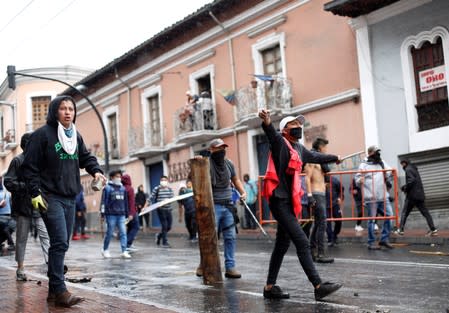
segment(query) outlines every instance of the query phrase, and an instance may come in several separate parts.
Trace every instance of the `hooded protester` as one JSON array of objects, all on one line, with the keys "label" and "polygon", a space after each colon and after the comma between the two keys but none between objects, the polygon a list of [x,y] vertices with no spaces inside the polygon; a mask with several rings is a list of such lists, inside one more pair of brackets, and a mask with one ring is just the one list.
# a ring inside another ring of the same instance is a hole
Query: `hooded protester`
[{"label": "hooded protester", "polygon": [[[388,191],[391,187],[391,181],[392,177],[391,168],[382,160],[379,147],[375,146],[370,146],[367,150],[368,158],[359,165],[359,172],[354,176],[356,183],[363,191],[364,206],[369,209],[369,217],[375,217],[379,215],[383,217],[389,217],[393,215],[393,212]],[[391,228],[391,219],[385,219],[383,225],[379,245],[375,245],[376,238],[374,233],[375,221],[373,219],[368,221],[368,239],[367,246],[369,250],[379,250],[381,246],[390,249],[394,248],[389,242]]]},{"label": "hooded protester", "polygon": [[126,174],[123,174],[122,179],[122,183],[126,190],[128,198],[128,206],[129,210],[128,214],[127,233],[127,250],[129,253],[138,251],[138,249],[133,246],[133,242],[140,228],[137,210],[136,209],[135,198],[135,194],[134,190],[132,186],[132,181],[130,175]]},{"label": "hooded protester", "polygon": [[39,212],[32,207],[30,195],[27,190],[23,173],[21,166],[24,160],[24,155],[27,145],[32,133],[25,133],[21,138],[20,146],[23,152],[12,159],[4,179],[5,187],[12,193],[12,215],[16,220],[16,252],[15,256],[17,263],[16,279],[19,281],[26,281],[27,279],[24,269],[24,263],[25,251],[27,243],[28,233],[33,223],[36,227],[44,257],[45,262],[48,263],[48,259],[49,239],[47,230]]},{"label": "hooded protester", "polygon": [[290,298],[289,294],[283,291],[276,283],[277,278],[282,262],[291,242],[295,245],[297,256],[303,269],[314,288],[315,299],[320,300],[341,288],[341,283],[322,282],[313,262],[309,241],[297,219],[301,214],[301,198],[302,192],[300,175],[302,168],[302,163],[314,163],[318,164],[336,162],[340,160],[338,156],[309,151],[298,142],[302,137],[302,127],[305,121],[304,116],[300,115],[296,117],[288,116],[282,119],[280,123],[280,133],[276,131],[272,123],[269,111],[263,109],[259,112],[259,116],[262,120],[262,127],[268,139],[270,146],[270,152],[267,170],[264,181],[264,189],[262,195],[268,200],[271,213],[277,222],[277,229],[275,245],[271,256],[266,284],[263,291],[264,298],[275,299]]},{"label": "hooded protester", "polygon": [[395,233],[403,236],[405,224],[408,216],[414,207],[416,206],[421,213],[425,218],[430,229],[427,235],[429,236],[433,236],[437,235],[438,231],[434,225],[432,217],[427,209],[424,204],[425,199],[425,195],[423,186],[420,175],[416,166],[406,159],[400,161],[402,167],[405,172],[406,178],[406,184],[401,187],[401,189],[406,195],[401,216],[400,225],[399,229]]},{"label": "hooded protester", "polygon": [[50,102],[47,115],[46,124],[33,132],[28,143],[23,164],[23,173],[31,198],[31,202],[35,210],[39,210],[46,226],[50,240],[48,267],[49,287],[47,301],[54,301],[56,306],[70,307],[84,300],[70,293],[65,285],[64,272],[64,258],[69,246],[69,241],[73,227],[75,208],[75,197],[81,191],[80,174],[80,169],[84,169],[97,180],[101,179],[104,185],[106,180],[96,158],[87,149],[81,134],[77,132],[75,124],[76,116],[76,105],[74,99],[69,96],[63,95],[55,98]]}]

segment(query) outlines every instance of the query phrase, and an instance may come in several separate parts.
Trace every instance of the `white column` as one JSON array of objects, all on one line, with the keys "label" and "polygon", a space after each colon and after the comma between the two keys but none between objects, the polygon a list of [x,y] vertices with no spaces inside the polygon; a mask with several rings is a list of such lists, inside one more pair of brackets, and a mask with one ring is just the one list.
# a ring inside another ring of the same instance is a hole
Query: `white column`
[{"label": "white column", "polygon": [[356,42],[358,62],[361,93],[363,122],[365,137],[365,146],[367,147],[371,145],[379,145],[378,125],[377,120],[374,85],[374,79],[372,66],[368,24],[365,17],[358,17],[360,18],[350,20],[350,25],[356,32]]}]

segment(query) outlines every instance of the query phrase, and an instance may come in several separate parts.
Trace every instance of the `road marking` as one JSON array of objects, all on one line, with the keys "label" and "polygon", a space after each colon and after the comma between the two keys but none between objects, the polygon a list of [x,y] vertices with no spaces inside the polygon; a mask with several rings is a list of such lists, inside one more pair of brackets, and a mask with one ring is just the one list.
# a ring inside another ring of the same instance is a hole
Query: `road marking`
[{"label": "road marking", "polygon": [[449,268],[449,264],[445,264],[425,263],[414,262],[398,261],[388,261],[372,260],[360,259],[340,258],[335,258],[336,262],[337,260],[344,263],[357,264],[364,264],[387,265],[399,266],[412,267],[433,268],[438,269],[447,269]]}]

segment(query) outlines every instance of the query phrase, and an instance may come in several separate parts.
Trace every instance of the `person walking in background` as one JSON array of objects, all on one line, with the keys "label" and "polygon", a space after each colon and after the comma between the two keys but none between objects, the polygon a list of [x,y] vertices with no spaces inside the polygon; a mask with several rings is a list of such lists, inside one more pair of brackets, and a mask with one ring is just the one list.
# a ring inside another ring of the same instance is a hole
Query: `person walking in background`
[{"label": "person walking in background", "polygon": [[107,229],[103,244],[102,254],[104,258],[111,258],[109,247],[110,241],[113,235],[113,232],[117,226],[119,231],[119,235],[121,251],[121,257],[124,258],[132,258],[131,257],[127,250],[127,238],[125,221],[129,214],[129,205],[127,192],[121,181],[122,177],[122,170],[114,170],[110,172],[110,180],[103,190],[101,204],[100,208],[102,221],[106,218]]},{"label": "person walking in background", "polygon": [[[360,187],[356,183],[355,178],[353,178],[351,182],[351,191],[354,201],[356,209],[357,217],[360,218],[363,216],[363,209],[362,192]],[[362,220],[357,220],[355,227],[355,232],[360,232],[364,230],[364,229],[361,224],[362,224]]]},{"label": "person walking in background", "polygon": [[322,153],[308,151],[299,141],[302,137],[302,127],[305,121],[302,115],[296,117],[288,116],[281,120],[279,127],[281,133],[277,132],[272,124],[269,110],[262,109],[259,113],[262,123],[262,127],[269,141],[271,153],[269,157],[267,171],[265,176],[263,196],[269,200],[270,211],[277,222],[277,230],[274,248],[271,256],[266,284],[263,290],[263,298],[274,299],[283,299],[291,297],[279,287],[276,282],[284,256],[288,250],[290,242],[294,243],[299,262],[314,288],[315,299],[320,300],[341,288],[341,283],[322,282],[313,262],[309,241],[298,221],[297,217],[301,211],[301,202],[300,175],[302,168],[302,162],[316,163],[320,164],[339,161],[338,156],[321,154]]},{"label": "person walking in background", "polygon": [[76,104],[72,97],[63,95],[55,98],[49,104],[46,124],[34,131],[28,143],[22,167],[26,183],[31,196],[31,201],[34,209],[39,210],[44,221],[50,238],[49,258],[48,262],[49,292],[47,300],[54,301],[57,306],[71,307],[84,300],[70,293],[65,285],[64,272],[64,263],[65,255],[69,247],[69,241],[73,227],[75,211],[75,197],[81,191],[80,170],[84,168],[95,180],[107,181],[104,176],[95,156],[88,151],[81,135],[77,132],[75,124],[76,116]]},{"label": "person walking in background", "polygon": [[[138,190],[135,196],[135,202],[137,210],[137,213],[140,214],[141,210],[147,205],[148,201],[148,194],[144,192],[143,185],[138,185]],[[142,228],[143,230],[144,224],[144,219],[145,221],[145,227],[149,227],[149,213],[148,213],[141,216],[139,214],[139,222],[140,228]]]},{"label": "person walking in background", "polygon": [[251,213],[257,218],[257,212],[256,203],[258,195],[258,188],[255,180],[250,180],[249,174],[245,174],[243,177],[244,183],[244,188],[247,195],[246,199],[246,203],[252,212],[250,213],[246,207],[244,216],[245,218],[245,228],[252,229],[258,228],[256,222],[252,216]]},{"label": "person walking in background", "polygon": [[122,183],[126,190],[127,194],[129,212],[128,212],[127,235],[127,251],[130,253],[138,251],[138,250],[133,244],[134,241],[139,230],[139,222],[136,208],[135,203],[135,196],[134,189],[132,186],[132,180],[129,174],[124,174],[121,179]]},{"label": "person walking in background", "polygon": [[[189,234],[189,239],[192,243],[197,241],[197,232],[196,215],[195,202],[193,196],[178,201],[179,211],[179,222],[182,223],[182,217],[184,216],[185,225],[187,230]],[[179,195],[182,195],[193,192],[191,179],[186,179],[186,185],[180,188]]]},{"label": "person walking in background", "polygon": [[[167,204],[156,209],[161,225],[161,231],[156,234],[156,243],[159,247],[162,239],[162,247],[167,248],[171,247],[168,241],[167,236],[172,227],[172,208],[171,204]],[[153,189],[151,196],[152,203],[160,202],[164,200],[169,199],[174,197],[174,193],[171,187],[168,186],[168,176],[162,175],[160,180],[160,184]]]},{"label": "person walking in background", "polygon": [[438,231],[434,224],[432,217],[427,209],[424,204],[425,199],[425,195],[423,186],[421,178],[418,170],[416,166],[406,159],[402,159],[400,163],[406,175],[406,183],[400,188],[406,195],[401,216],[400,226],[396,233],[400,235],[404,235],[404,229],[406,222],[408,216],[414,207],[416,206],[420,212],[425,218],[429,227],[428,236],[434,236],[438,234]]},{"label": "person walking in background", "polygon": [[[218,233],[222,232],[224,243],[225,273],[225,277],[235,279],[241,278],[241,273],[236,270],[235,252],[236,246],[236,219],[234,216],[235,204],[233,198],[233,185],[240,194],[240,200],[245,201],[247,195],[242,183],[237,175],[232,161],[226,158],[226,149],[228,146],[221,138],[217,138],[210,141],[208,149],[210,153],[210,173],[215,214],[215,220]],[[196,272],[196,276],[202,276],[203,270],[201,263]]]},{"label": "person walking in background", "polygon": [[[330,170],[328,164],[323,164],[305,163],[304,170],[306,174],[306,186],[309,206],[314,212],[314,222],[310,239],[313,260],[319,263],[330,263],[334,262],[334,258],[330,258],[325,255],[325,245],[324,240],[326,229],[326,189],[325,176]],[[314,140],[312,147],[312,151],[323,153],[327,152],[328,139],[318,138]]]},{"label": "person walking in background", "polygon": [[85,233],[86,221],[86,206],[84,198],[84,193],[83,188],[78,195],[76,197],[76,203],[75,224],[72,239],[72,240],[89,239],[90,237]]},{"label": "person walking in background", "polygon": [[[342,218],[341,208],[344,198],[344,188],[341,184],[339,179],[333,175],[326,177],[328,181],[326,184],[326,195],[327,211],[328,217],[337,218]],[[334,221],[335,225],[332,229],[332,222],[328,220],[327,225],[328,246],[333,246],[337,245],[338,241],[338,236],[341,230],[342,226],[342,221]]]},{"label": "person walking in background", "polygon": [[4,177],[4,181],[5,187],[12,193],[12,215],[16,220],[17,225],[16,230],[16,251],[15,258],[17,263],[16,278],[19,281],[26,281],[27,279],[24,268],[24,263],[25,253],[29,231],[32,224],[34,222],[40,242],[46,265],[48,262],[48,251],[50,243],[48,233],[43,220],[40,215],[39,211],[33,209],[31,202],[31,198],[26,187],[25,181],[21,167],[24,160],[24,154],[28,141],[31,136],[31,133],[25,133],[21,138],[20,146],[24,152],[13,158]]},{"label": "person walking in background", "polygon": [[[385,217],[389,217],[393,215],[391,204],[389,200],[389,194],[387,190],[388,186],[387,186],[392,174],[388,169],[392,169],[381,159],[380,149],[376,146],[370,146],[367,151],[368,158],[360,164],[359,167],[360,172],[356,173],[355,178],[357,184],[363,188],[364,204],[369,210],[369,217],[376,217],[378,213],[379,215]],[[389,242],[391,227],[391,219],[385,219],[383,225],[379,245],[375,245],[374,220],[370,219],[368,223],[368,250],[379,250],[381,246],[390,249],[394,248]],[[363,171],[368,171],[370,172],[363,173]],[[380,171],[386,169],[388,171]]]},{"label": "person walking in background", "polygon": [[11,251],[15,250],[15,246],[14,241],[12,235],[16,228],[16,222],[11,216],[11,197],[8,191],[3,188],[3,180],[0,175],[0,244],[3,244],[4,241],[6,241],[7,249]]}]

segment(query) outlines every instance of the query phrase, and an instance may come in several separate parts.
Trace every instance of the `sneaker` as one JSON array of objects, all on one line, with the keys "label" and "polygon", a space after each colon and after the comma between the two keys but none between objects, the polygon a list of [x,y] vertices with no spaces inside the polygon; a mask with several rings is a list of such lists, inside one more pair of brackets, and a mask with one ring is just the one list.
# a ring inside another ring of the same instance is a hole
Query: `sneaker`
[{"label": "sneaker", "polygon": [[84,240],[90,239],[90,236],[86,234],[82,234],[81,237],[81,239],[86,239]]},{"label": "sneaker", "polygon": [[122,254],[119,255],[124,259],[129,259],[131,258],[131,254],[127,253],[129,252],[125,250]]},{"label": "sneaker", "polygon": [[129,253],[131,253],[139,251],[140,250],[133,245],[132,245],[128,247],[127,247],[126,251]]},{"label": "sneaker", "polygon": [[120,255],[121,257],[122,258],[128,259],[132,257],[131,256],[126,250]]},{"label": "sneaker", "polygon": [[156,232],[155,237],[155,243],[159,246],[160,245],[160,241],[161,239],[158,232],[157,234]]},{"label": "sneaker", "polygon": [[27,281],[27,277],[23,269],[17,269],[16,272],[16,280],[19,281]]},{"label": "sneaker", "polygon": [[102,256],[105,258],[111,258],[111,254],[110,254],[109,250],[102,250]]},{"label": "sneaker", "polygon": [[361,225],[357,225],[356,224],[355,229],[356,232],[360,232],[364,230],[364,229]]},{"label": "sneaker", "polygon": [[7,250],[10,251],[15,251],[15,245],[13,244],[9,245],[8,244]]},{"label": "sneaker", "polygon": [[323,254],[319,254],[315,259],[316,264],[317,263],[321,263],[326,264],[332,263],[334,262],[334,258],[327,257]]},{"label": "sneaker", "polygon": [[397,229],[394,233],[397,235],[403,236],[404,235],[404,231],[399,229]]},{"label": "sneaker", "polygon": [[373,244],[368,244],[367,248],[369,249],[367,250],[379,250],[381,249],[380,246]]},{"label": "sneaker", "polygon": [[203,271],[201,267],[198,267],[196,270],[196,276],[201,277],[203,276]]},{"label": "sneaker", "polygon": [[342,285],[338,283],[334,283],[326,282],[324,283],[322,283],[319,288],[315,288],[314,292],[315,298],[316,301],[320,300],[336,291],[342,287]]},{"label": "sneaker", "polygon": [[379,241],[379,246],[381,246],[385,247],[389,249],[393,249],[395,247],[388,242],[386,241],[381,241],[380,243]]},{"label": "sneaker", "polygon": [[165,248],[171,248],[171,245],[168,243],[164,244],[162,244],[162,247]]},{"label": "sneaker", "polygon": [[437,236],[438,234],[438,229],[433,229],[435,230],[431,230],[427,232],[426,236]]},{"label": "sneaker", "polygon": [[270,290],[266,290],[264,287],[263,294],[264,298],[271,299],[286,299],[290,298],[290,297],[289,293],[283,292],[281,288],[279,286],[275,285],[274,284]]},{"label": "sneaker", "polygon": [[73,241],[76,241],[81,239],[82,238],[78,235],[73,235],[72,238]]},{"label": "sneaker", "polygon": [[239,273],[239,272],[234,269],[236,268],[233,268],[226,270],[225,275],[226,278],[241,278],[241,273]]},{"label": "sneaker", "polygon": [[377,232],[379,231],[379,228],[377,224],[374,224],[374,231]]}]

